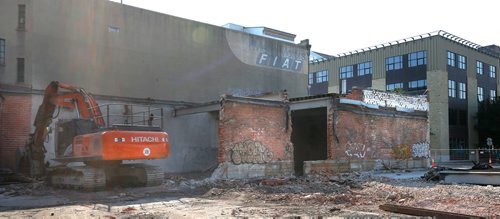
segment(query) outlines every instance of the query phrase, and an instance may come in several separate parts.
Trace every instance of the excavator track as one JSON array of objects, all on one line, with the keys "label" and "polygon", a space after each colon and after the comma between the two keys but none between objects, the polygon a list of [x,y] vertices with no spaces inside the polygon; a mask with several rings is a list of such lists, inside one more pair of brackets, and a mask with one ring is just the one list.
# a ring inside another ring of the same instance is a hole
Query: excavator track
[{"label": "excavator track", "polygon": [[55,187],[62,188],[80,189],[88,191],[94,191],[103,190],[106,185],[106,176],[104,168],[99,168],[87,166],[82,166],[80,167],[66,167],[58,168],[50,172],[49,176],[50,184]]},{"label": "excavator track", "polygon": [[[154,166],[143,164],[124,164],[113,170],[112,173],[109,173],[108,176],[110,180],[115,182],[112,184],[131,184],[143,186],[155,186],[160,185],[163,181],[164,177],[164,173],[161,169]],[[134,181],[134,183],[124,181]]]},{"label": "excavator track", "polygon": [[50,184],[55,187],[61,188],[80,189],[88,191],[95,191],[104,190],[106,186],[120,185],[121,186],[156,186],[162,184],[164,177],[164,173],[160,168],[144,164],[121,164],[113,167],[97,166],[60,167],[50,171],[49,176]]},{"label": "excavator track", "polygon": [[146,174],[146,186],[155,186],[159,185],[163,183],[164,175],[164,173],[160,168],[152,166],[146,165],[144,165],[144,169]]}]

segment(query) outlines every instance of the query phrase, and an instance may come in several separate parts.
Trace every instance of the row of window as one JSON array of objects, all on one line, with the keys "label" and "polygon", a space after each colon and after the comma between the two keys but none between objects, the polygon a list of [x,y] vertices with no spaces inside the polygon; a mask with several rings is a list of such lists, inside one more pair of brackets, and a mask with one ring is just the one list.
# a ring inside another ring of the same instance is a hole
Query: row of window
[{"label": "row of window", "polygon": [[[321,71],[308,74],[308,84],[311,85],[315,83],[320,83],[327,82],[328,80],[328,71],[326,70]],[[316,80],[313,79],[317,78],[316,79]]]},{"label": "row of window", "polygon": [[[477,89],[477,93],[478,101],[480,102],[484,101],[484,89],[482,87],[478,87]],[[489,95],[491,101],[495,100],[496,94],[496,90],[490,90]]]},{"label": "row of window", "polygon": [[408,82],[408,86],[410,89],[421,88],[425,88],[427,87],[427,83],[426,80],[415,80],[417,81],[412,81]]},{"label": "row of window", "polygon": [[[408,82],[408,88],[410,89],[425,88],[427,87],[427,83],[426,80],[414,80],[416,81],[412,81]],[[400,83],[387,84],[386,86],[386,90],[389,91],[396,89],[403,89],[403,83],[400,82]]]},{"label": "row of window", "polygon": [[[448,87],[449,97],[453,98],[457,97],[457,91],[456,87],[457,83],[456,82],[452,80],[448,80]],[[458,98],[461,99],[466,99],[467,97],[467,92],[466,83],[458,82]],[[478,87],[477,90],[477,97],[479,102],[485,101],[484,100],[484,90],[482,87]],[[496,94],[496,90],[490,90],[489,93],[490,100],[495,100]]]},{"label": "row of window", "polygon": [[408,66],[411,67],[417,66],[419,65],[423,65],[427,64],[426,61],[427,59],[426,55],[426,51],[417,51],[419,52],[410,53],[408,56]]},{"label": "row of window", "polygon": [[[362,76],[372,74],[372,63],[371,61],[367,61],[367,62],[357,64],[357,76]],[[354,66],[352,65],[348,65],[350,66],[346,66],[340,67],[340,71],[339,75],[340,79],[350,78],[354,77]]]},{"label": "row of window", "polygon": [[[408,67],[412,67],[420,65],[424,65],[427,64],[427,58],[426,51],[420,51],[416,52],[410,53],[408,55]],[[403,56],[401,55],[399,56],[395,56],[386,58],[386,71],[402,69],[403,67]]]},{"label": "row of window", "polygon": [[395,89],[403,89],[403,83],[395,83],[393,84],[388,84],[386,85],[386,89],[387,91],[391,91]]},{"label": "row of window", "polygon": [[453,67],[457,67],[461,69],[466,69],[466,57],[462,55],[458,54],[448,51],[447,54],[447,63],[448,65]]},{"label": "row of window", "polygon": [[[448,80],[448,90],[449,94],[448,96],[452,98],[456,98],[457,96],[457,84],[456,82],[452,80]],[[461,99],[466,99],[467,96],[466,91],[466,84],[461,82],[458,82],[458,98]]]},{"label": "row of window", "polygon": [[[482,75],[483,75],[484,71],[484,63],[480,61],[476,61],[476,70],[477,74]],[[489,77],[494,78],[496,78],[496,66],[490,65],[489,68]]]}]

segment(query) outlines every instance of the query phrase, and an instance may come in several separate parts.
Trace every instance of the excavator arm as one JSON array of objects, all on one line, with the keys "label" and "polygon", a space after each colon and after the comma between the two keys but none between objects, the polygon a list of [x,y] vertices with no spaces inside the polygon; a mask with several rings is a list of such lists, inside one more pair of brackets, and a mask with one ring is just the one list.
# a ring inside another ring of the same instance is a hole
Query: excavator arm
[{"label": "excavator arm", "polygon": [[[25,146],[18,149],[16,153],[17,167],[18,171],[29,175],[33,177],[42,177],[45,173],[45,165],[44,163],[46,150],[44,144],[44,140],[48,133],[48,128],[52,122],[53,117],[56,107],[63,107],[77,110],[79,118],[88,119],[94,122],[95,128],[101,128],[105,126],[104,119],[95,99],[83,89],[81,88],[54,81],[52,81],[45,90],[42,103],[39,107],[34,122],[35,129],[34,133],[30,135],[30,139]],[[59,89],[64,89],[69,92],[64,93],[59,93]]]}]

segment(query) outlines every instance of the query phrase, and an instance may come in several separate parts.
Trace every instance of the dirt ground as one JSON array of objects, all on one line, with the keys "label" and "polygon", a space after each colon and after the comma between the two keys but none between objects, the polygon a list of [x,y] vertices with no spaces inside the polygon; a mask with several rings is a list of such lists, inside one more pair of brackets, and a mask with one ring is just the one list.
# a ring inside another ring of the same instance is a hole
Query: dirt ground
[{"label": "dirt ground", "polygon": [[232,180],[218,180],[189,176],[171,176],[165,179],[163,184],[155,187],[131,188],[113,187],[101,192],[89,192],[50,188],[43,183],[15,184],[0,186],[0,218],[34,217],[39,218],[215,218],[248,217],[252,218],[291,217],[315,218],[322,217],[379,217],[402,216],[380,210],[379,205],[387,203],[500,219],[500,187],[471,185],[448,185],[437,182],[428,182],[419,178],[424,172],[403,172],[378,173],[372,172],[331,175],[320,175],[309,177],[298,177],[274,179]]}]

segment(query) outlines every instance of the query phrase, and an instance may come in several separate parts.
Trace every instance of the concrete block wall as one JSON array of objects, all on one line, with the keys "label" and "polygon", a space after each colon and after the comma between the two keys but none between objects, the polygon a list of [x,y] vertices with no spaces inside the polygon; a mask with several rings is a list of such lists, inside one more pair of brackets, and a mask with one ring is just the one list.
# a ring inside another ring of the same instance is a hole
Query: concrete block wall
[{"label": "concrete block wall", "polygon": [[219,131],[219,149],[218,160],[220,164],[218,170],[215,171],[214,176],[226,178],[240,178],[291,175],[293,174],[293,146],[290,140],[291,134],[291,123],[289,115],[284,106],[277,102],[273,105],[263,105],[226,100],[220,112]]},{"label": "concrete block wall", "polygon": [[14,171],[15,167],[15,152],[17,148],[24,146],[28,139],[30,132],[30,128],[32,125],[31,121],[32,99],[31,94],[20,94],[2,93],[3,98],[0,103],[0,168],[8,168]]}]

